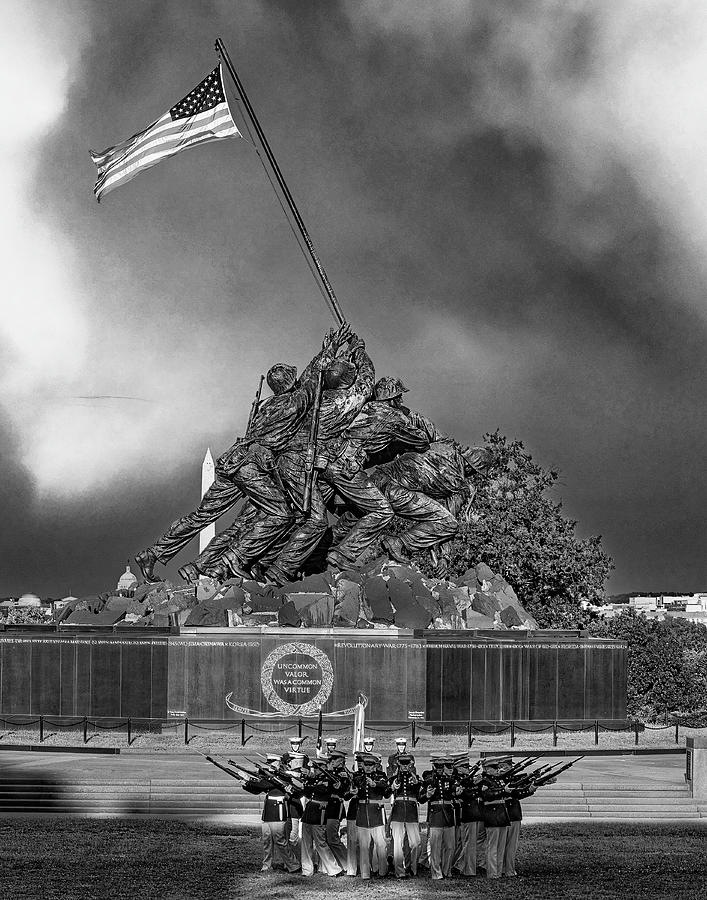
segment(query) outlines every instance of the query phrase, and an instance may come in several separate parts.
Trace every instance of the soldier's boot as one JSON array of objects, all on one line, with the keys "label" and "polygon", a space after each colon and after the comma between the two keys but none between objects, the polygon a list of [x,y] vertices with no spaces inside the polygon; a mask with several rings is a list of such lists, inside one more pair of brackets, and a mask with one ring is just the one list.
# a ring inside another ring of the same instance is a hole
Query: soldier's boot
[{"label": "soldier's boot", "polygon": [[228,573],[229,577],[239,577],[246,580],[250,580],[251,576],[245,567],[242,561],[236,552],[231,549],[227,549],[223,554],[221,558],[223,568]]},{"label": "soldier's boot", "polygon": [[149,548],[136,553],[135,561],[142,575],[144,582],[149,583],[155,583],[162,580],[154,574],[154,567],[158,561],[158,559],[154,552]]},{"label": "soldier's boot", "polygon": [[388,555],[392,560],[401,564],[406,565],[410,563],[411,559],[401,539],[393,536],[386,536],[381,541],[381,547]]},{"label": "soldier's boot", "polygon": [[178,573],[181,578],[188,583],[194,583],[198,581],[200,576],[200,572],[193,563],[188,563],[178,569]]}]

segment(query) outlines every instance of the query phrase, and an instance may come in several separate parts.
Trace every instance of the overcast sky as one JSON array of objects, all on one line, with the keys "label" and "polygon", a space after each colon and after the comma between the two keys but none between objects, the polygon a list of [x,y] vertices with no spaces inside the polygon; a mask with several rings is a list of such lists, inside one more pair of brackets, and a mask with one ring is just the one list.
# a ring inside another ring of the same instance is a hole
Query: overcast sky
[{"label": "overcast sky", "polygon": [[[332,320],[257,159],[245,140],[227,140],[188,151],[150,170],[95,204],[89,146],[100,151],[148,125],[194,87],[215,64],[214,38],[224,39],[348,318],[366,340],[378,372],[404,378],[411,403],[466,443],[496,429],[523,441],[538,461],[561,471],[558,495],[584,535],[600,534],[616,565],[608,590],[707,590],[705,469],[707,342],[707,6],[674,0],[559,0],[552,2],[365,0],[307,2],[4,0],[0,61],[6,125],[0,137],[3,279],[0,330],[0,597],[31,590],[46,596],[110,590],[129,559],[198,501],[201,460],[208,445],[216,456],[242,432],[259,375],[277,360],[305,365]],[[168,571],[195,555],[186,550]]]}]

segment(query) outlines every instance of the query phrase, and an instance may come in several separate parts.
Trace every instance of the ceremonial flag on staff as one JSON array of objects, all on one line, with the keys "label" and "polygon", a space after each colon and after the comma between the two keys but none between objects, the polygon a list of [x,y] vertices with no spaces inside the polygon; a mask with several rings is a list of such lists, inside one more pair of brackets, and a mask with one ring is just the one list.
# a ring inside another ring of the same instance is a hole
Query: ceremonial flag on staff
[{"label": "ceremonial flag on staff", "polygon": [[90,150],[91,156],[98,170],[98,179],[94,188],[94,194],[99,202],[103,195],[134,178],[139,172],[190,147],[217,140],[242,136],[233,121],[224,91],[220,64],[185,97],[146,129],[134,135],[125,141],[100,153]]}]

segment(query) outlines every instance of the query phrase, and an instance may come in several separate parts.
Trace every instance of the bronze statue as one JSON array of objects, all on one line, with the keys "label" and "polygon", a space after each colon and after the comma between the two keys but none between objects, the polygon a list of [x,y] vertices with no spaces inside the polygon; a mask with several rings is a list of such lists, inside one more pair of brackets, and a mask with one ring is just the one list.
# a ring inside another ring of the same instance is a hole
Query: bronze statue
[{"label": "bronze statue", "polygon": [[385,377],[375,383],[375,369],[362,340],[345,325],[325,337],[321,350],[298,379],[295,367],[281,363],[271,367],[266,377],[273,396],[259,403],[260,388],[252,409],[248,429],[216,463],[216,478],[197,510],[177,520],[157,542],[135,556],[145,581],[155,581],[154,565],[168,561],[207,525],[218,518],[240,500],[245,500],[232,525],[216,536],[195,560],[178,570],[186,581],[196,581],[202,573],[222,581],[234,575],[282,584],[298,577],[308,565],[342,570],[353,566],[386,530],[395,514],[413,523],[401,537],[385,535],[381,546],[394,560],[407,563],[414,552],[443,547],[457,531],[459,510],[474,496],[469,474],[483,468],[483,451],[463,449],[423,415],[403,405],[402,396],[407,390],[400,379]]}]

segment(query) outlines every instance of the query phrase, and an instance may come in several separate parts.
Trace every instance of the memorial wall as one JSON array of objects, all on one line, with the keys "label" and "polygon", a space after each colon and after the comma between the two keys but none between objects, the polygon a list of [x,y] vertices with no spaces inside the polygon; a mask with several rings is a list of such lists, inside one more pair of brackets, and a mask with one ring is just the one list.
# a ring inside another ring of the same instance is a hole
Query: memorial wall
[{"label": "memorial wall", "polygon": [[127,717],[189,717],[195,719],[237,719],[255,712],[294,716],[316,715],[320,704],[324,712],[348,712],[356,703],[360,691],[369,698],[367,715],[373,720],[468,721],[583,719],[624,719],[626,714],[626,643],[585,637],[577,632],[534,631],[416,632],[393,629],[238,629],[196,629],[161,635],[144,631],[92,633],[15,631],[0,633],[0,701],[2,714]]}]

